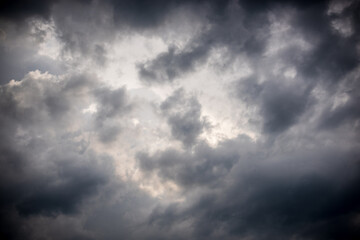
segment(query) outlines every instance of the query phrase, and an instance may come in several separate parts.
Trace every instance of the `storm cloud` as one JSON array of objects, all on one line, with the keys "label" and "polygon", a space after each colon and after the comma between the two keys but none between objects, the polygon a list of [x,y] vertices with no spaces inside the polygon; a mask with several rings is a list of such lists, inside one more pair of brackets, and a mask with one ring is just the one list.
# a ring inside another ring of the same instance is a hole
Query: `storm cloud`
[{"label": "storm cloud", "polygon": [[354,240],[360,238],[360,93],[360,42],[359,1],[255,1],[240,0],[224,1],[212,0],[184,1],[68,0],[20,1],[0,2],[0,239],[194,239],[243,239]]}]

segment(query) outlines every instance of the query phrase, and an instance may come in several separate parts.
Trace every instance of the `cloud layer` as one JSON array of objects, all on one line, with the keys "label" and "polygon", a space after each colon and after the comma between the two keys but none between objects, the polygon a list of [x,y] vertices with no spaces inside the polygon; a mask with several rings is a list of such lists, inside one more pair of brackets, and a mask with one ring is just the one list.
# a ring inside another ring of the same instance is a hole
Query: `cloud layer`
[{"label": "cloud layer", "polygon": [[358,1],[229,1],[161,1],[125,0],[89,1],[3,1],[0,5],[0,170],[0,239],[165,239],[294,239],[305,240],[346,239],[360,239],[360,134],[360,64],[360,29]]}]

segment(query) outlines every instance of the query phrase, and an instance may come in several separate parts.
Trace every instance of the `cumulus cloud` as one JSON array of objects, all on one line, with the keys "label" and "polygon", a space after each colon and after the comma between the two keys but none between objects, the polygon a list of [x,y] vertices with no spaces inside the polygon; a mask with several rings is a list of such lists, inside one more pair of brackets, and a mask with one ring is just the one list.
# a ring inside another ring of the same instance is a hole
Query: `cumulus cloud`
[{"label": "cumulus cloud", "polygon": [[167,117],[167,121],[170,126],[172,136],[176,139],[182,142],[185,147],[189,147],[195,144],[199,135],[208,127],[208,125],[205,119],[201,117],[201,105],[195,97],[186,97],[183,89],[178,89],[170,96],[161,103],[160,107],[163,114]]},{"label": "cumulus cloud", "polygon": [[[1,133],[1,169],[5,172],[2,176],[1,192],[4,197],[1,205],[2,217],[1,222],[6,225],[11,223],[7,221],[17,214],[24,217],[32,215],[56,216],[61,213],[70,214],[76,212],[78,206],[86,197],[96,193],[98,186],[105,184],[112,175],[111,159],[104,156],[99,156],[91,151],[84,153],[82,149],[84,141],[78,133],[78,141],[67,135],[70,131],[74,118],[70,121],[65,120],[76,112],[76,107],[72,104],[81,102],[80,97],[73,95],[75,88],[67,91],[66,87],[49,74],[42,74],[38,72],[32,72],[21,81],[17,82],[13,81],[1,87],[1,122],[4,129]],[[2,233],[2,237],[11,239],[16,237],[18,226],[11,226],[14,232],[8,232]],[[75,81],[70,78],[63,82]],[[81,89],[77,88],[79,96]]]},{"label": "cumulus cloud", "polygon": [[139,153],[138,157],[140,166],[145,172],[156,172],[157,175],[167,180],[173,181],[186,187],[195,187],[198,185],[208,187],[219,184],[228,173],[238,160],[239,156],[239,152],[232,150],[235,146],[230,142],[226,142],[216,148],[212,148],[204,143],[201,144],[196,147],[193,152],[180,152],[173,149],[168,149],[162,152],[158,152],[152,156],[150,156],[145,153]]},{"label": "cumulus cloud", "polygon": [[141,78],[147,82],[157,82],[161,83],[163,82],[172,81],[180,75],[185,73],[193,69],[196,62],[198,62],[206,57],[208,50],[203,48],[204,47],[199,47],[193,50],[189,50],[188,52],[182,52],[176,53],[176,49],[173,47],[171,47],[168,52],[159,54],[155,59],[149,62],[138,65],[139,70],[139,74]]},{"label": "cumulus cloud", "polygon": [[[208,148],[202,149],[200,156],[198,151],[190,158],[186,152],[182,154],[183,158],[179,159],[179,154],[168,150],[151,157],[141,155],[140,160],[143,168],[147,170],[157,169],[159,176],[175,181],[181,184],[202,185],[203,189],[201,194],[197,194],[198,190],[194,190],[195,197],[190,198],[191,204],[184,207],[179,204],[155,209],[149,221],[154,226],[160,228],[166,226],[170,228],[185,221],[190,221],[194,227],[194,235],[199,239],[210,239],[239,237],[256,239],[297,237],[301,239],[313,238],[318,239],[326,239],[330,237],[340,238],[345,235],[354,240],[358,235],[356,228],[356,211],[359,207],[355,199],[360,198],[356,190],[358,186],[358,163],[356,157],[358,151],[354,148],[347,154],[334,146],[329,149],[319,143],[316,148],[308,149],[283,149],[272,146],[275,150],[270,153],[268,146],[251,142],[249,138],[239,137],[240,138],[224,143],[214,150]],[[219,171],[217,175],[215,170],[221,170],[223,164],[229,164],[225,171]],[[220,166],[211,160],[215,156],[219,157]],[[352,170],[348,175],[343,172],[351,166]],[[195,179],[189,178],[188,174],[196,177]],[[281,231],[276,230],[280,227]]]},{"label": "cumulus cloud", "polygon": [[286,130],[296,123],[306,109],[311,104],[312,98],[310,92],[312,88],[299,80],[297,83],[289,83],[284,79],[274,80],[272,79],[263,83],[259,83],[253,75],[240,80],[236,84],[237,91],[236,93],[239,99],[243,101],[248,102],[258,107],[263,120],[263,131],[272,134],[277,134]]},{"label": "cumulus cloud", "polygon": [[125,89],[111,90],[102,88],[94,91],[96,80],[87,75],[72,75],[59,77],[37,71],[28,74],[20,81],[13,81],[1,87],[1,122],[3,127],[1,133],[1,168],[4,173],[1,178],[1,191],[3,197],[1,202],[2,224],[10,224],[13,231],[5,231],[2,236],[9,239],[17,238],[17,226],[10,222],[11,218],[26,218],[33,215],[38,216],[56,217],[62,214],[77,214],[81,203],[86,199],[97,194],[99,187],[107,184],[114,176],[114,162],[112,158],[104,153],[100,154],[88,148],[90,143],[86,135],[99,131],[94,123],[94,129],[83,126],[80,121],[85,121],[85,115],[80,110],[93,100],[98,99],[99,103],[98,115],[92,120],[96,122],[112,118],[127,107],[122,105],[125,100]]}]

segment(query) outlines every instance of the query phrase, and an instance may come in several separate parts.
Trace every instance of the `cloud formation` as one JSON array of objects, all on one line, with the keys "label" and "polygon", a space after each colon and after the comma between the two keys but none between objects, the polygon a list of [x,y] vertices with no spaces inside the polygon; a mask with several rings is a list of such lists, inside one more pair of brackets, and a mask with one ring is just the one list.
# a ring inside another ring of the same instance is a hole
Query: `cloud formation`
[{"label": "cloud formation", "polygon": [[359,104],[360,83],[359,2],[355,0],[343,1],[259,1],[236,0],[162,1],[125,0],[89,1],[1,1],[0,6],[0,169],[0,239],[195,239],[295,239],[304,240],[347,239],[360,239],[360,184],[359,157],[360,111]]}]

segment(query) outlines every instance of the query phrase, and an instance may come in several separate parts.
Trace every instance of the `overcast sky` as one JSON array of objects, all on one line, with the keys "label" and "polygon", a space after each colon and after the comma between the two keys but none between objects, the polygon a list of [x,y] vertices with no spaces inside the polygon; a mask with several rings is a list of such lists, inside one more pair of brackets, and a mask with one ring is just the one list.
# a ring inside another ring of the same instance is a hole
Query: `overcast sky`
[{"label": "overcast sky", "polygon": [[0,5],[0,239],[33,240],[219,240],[360,240],[360,2],[355,0],[322,1],[180,0],[38,0],[4,0]]}]

